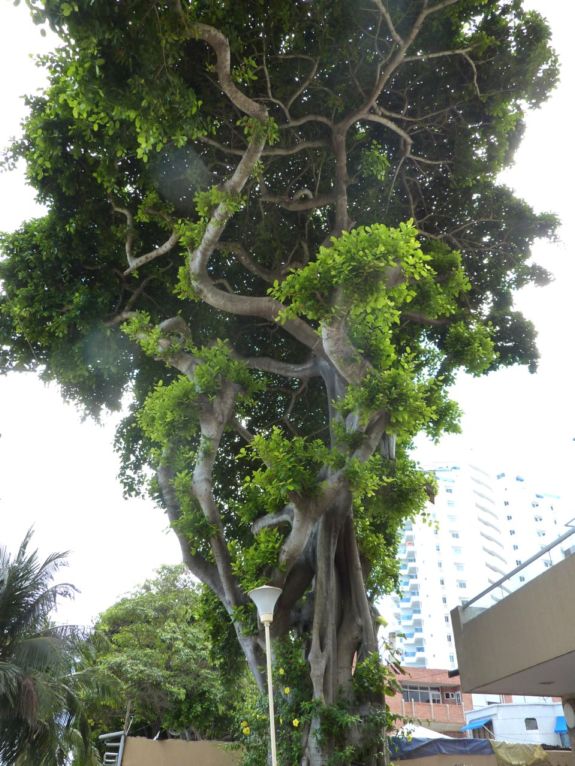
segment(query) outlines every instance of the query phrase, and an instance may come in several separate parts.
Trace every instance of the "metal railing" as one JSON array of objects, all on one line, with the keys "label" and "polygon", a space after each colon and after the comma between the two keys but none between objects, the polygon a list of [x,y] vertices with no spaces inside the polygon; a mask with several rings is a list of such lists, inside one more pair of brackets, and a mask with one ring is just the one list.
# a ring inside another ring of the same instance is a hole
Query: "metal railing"
[{"label": "metal railing", "polygon": [[102,762],[104,766],[121,766],[123,753],[125,742],[125,733],[123,729],[122,731],[113,732],[100,735],[99,739],[105,743],[105,751]]},{"label": "metal railing", "polygon": [[575,518],[565,525],[569,527],[568,531],[540,550],[495,582],[491,584],[461,607],[461,613],[463,621],[471,619],[524,585],[535,577],[542,573],[541,567],[532,566],[548,555],[549,567],[575,552],[575,548],[562,551],[556,562],[550,553],[575,533]]}]

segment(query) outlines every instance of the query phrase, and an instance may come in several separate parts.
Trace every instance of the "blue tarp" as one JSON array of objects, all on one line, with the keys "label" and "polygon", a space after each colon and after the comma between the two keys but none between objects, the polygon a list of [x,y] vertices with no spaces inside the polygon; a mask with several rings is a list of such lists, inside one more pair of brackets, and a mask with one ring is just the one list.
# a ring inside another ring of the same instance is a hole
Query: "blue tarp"
[{"label": "blue tarp", "polygon": [[481,728],[491,721],[493,719],[489,716],[488,718],[476,719],[466,724],[465,726],[461,727],[460,731],[465,732],[463,731],[473,730]]},{"label": "blue tarp", "polygon": [[398,737],[391,737],[390,742],[390,752],[392,759],[402,760],[440,754],[467,755],[473,754],[480,755],[493,755],[493,750],[489,740],[479,739],[445,739],[441,738],[425,739]]},{"label": "blue tarp", "polygon": [[561,734],[568,732],[568,728],[566,722],[565,716],[557,716],[555,726],[554,732]]}]

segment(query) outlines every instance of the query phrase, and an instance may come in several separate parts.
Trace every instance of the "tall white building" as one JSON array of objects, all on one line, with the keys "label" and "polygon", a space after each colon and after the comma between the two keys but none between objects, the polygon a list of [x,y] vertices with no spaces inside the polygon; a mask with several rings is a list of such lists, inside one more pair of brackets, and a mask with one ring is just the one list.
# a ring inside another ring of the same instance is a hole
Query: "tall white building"
[{"label": "tall white building", "polygon": [[[400,580],[401,596],[391,597],[384,608],[390,620],[389,630],[401,652],[403,665],[434,668],[456,668],[457,662],[451,629],[450,610],[468,600],[493,584],[565,531],[560,516],[558,498],[533,492],[522,477],[503,473],[492,476],[481,468],[469,463],[452,464],[432,467],[438,482],[438,493],[434,504],[429,505],[427,518],[406,524],[400,554]],[[505,587],[494,592],[490,598],[495,602],[507,593]],[[549,565],[550,559],[537,563],[542,568]],[[518,572],[517,578],[520,585],[523,575]]]},{"label": "tall white building", "polygon": [[[503,507],[505,537],[508,545],[509,569],[519,566],[566,531],[565,524],[567,520],[560,505],[560,497],[550,494],[534,491],[527,480],[520,475],[501,472],[496,475],[496,482],[499,501]],[[520,584],[524,582],[526,577],[530,579],[555,563],[564,555],[559,546],[530,566],[529,572],[518,573],[517,578]]]}]

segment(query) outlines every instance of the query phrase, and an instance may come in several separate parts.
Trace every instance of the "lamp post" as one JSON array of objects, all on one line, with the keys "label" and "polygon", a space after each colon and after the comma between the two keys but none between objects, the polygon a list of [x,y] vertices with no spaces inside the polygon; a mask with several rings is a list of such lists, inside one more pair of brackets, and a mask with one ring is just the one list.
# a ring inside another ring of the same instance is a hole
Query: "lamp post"
[{"label": "lamp post", "polygon": [[280,588],[265,585],[249,591],[248,595],[256,605],[259,618],[264,625],[267,665],[267,678],[270,731],[271,753],[272,766],[277,766],[277,761],[275,731],[275,718],[273,697],[272,676],[272,664],[270,630],[270,626],[273,621],[273,616],[275,605],[282,591]]}]

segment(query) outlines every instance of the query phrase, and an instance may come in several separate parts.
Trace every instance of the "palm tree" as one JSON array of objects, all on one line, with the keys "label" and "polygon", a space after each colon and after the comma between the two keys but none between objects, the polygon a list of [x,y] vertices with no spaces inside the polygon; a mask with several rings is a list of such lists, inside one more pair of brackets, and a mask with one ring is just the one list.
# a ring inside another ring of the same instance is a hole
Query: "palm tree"
[{"label": "palm tree", "polygon": [[79,680],[74,672],[76,632],[69,628],[57,627],[50,622],[50,615],[60,598],[72,596],[76,589],[68,583],[53,584],[54,576],[66,562],[66,553],[53,553],[41,562],[36,550],[29,552],[32,531],[28,531],[13,559],[5,548],[0,547],[0,762],[9,766],[59,766],[70,763],[87,764],[94,762],[87,723],[83,714],[78,694]]}]

